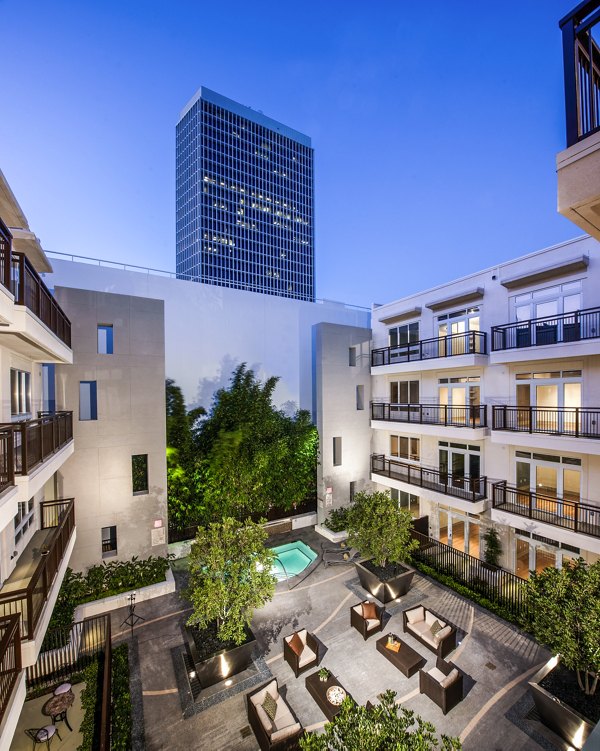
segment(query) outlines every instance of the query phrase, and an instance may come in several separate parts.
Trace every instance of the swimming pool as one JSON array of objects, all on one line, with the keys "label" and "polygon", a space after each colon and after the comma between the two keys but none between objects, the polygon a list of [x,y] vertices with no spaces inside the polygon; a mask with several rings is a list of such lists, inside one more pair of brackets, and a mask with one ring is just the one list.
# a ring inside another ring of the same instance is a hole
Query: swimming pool
[{"label": "swimming pool", "polygon": [[283,580],[290,578],[299,574],[307,568],[317,557],[317,553],[307,545],[301,541],[298,541],[271,548],[277,557],[274,562],[272,571],[278,580]]}]

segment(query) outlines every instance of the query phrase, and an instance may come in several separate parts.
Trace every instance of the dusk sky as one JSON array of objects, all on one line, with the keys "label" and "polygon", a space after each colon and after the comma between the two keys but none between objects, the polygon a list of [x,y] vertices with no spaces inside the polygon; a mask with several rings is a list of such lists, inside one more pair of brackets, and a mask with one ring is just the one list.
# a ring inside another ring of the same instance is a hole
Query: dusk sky
[{"label": "dusk sky", "polygon": [[33,0],[0,0],[2,106],[0,120],[0,165],[45,249],[170,270],[175,269],[175,127],[180,110],[202,84],[311,136],[315,150],[316,198],[316,296],[364,305],[394,299],[582,234],[556,211],[555,155],[565,146],[561,36],[557,21],[576,4],[571,0],[506,0],[496,3],[438,0],[426,4],[397,0],[366,4],[348,0],[295,3],[239,2],[41,2]]}]

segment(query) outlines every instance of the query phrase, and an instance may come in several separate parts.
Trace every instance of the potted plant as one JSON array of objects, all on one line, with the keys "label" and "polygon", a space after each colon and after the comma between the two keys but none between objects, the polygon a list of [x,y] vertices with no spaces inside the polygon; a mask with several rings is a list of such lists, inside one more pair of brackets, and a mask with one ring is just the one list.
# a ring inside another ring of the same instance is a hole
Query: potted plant
[{"label": "potted plant", "polygon": [[354,502],[347,515],[348,537],[348,544],[358,549],[365,560],[355,563],[356,568],[362,587],[384,604],[402,596],[409,590],[415,570],[406,565],[412,551],[418,547],[418,542],[411,537],[412,517],[408,510],[399,508],[397,501],[392,499],[390,493],[386,492],[361,492],[356,494]]},{"label": "potted plant", "polygon": [[590,565],[580,558],[559,570],[551,567],[532,574],[526,585],[527,608],[530,628],[535,637],[556,655],[528,683],[541,720],[574,748],[581,749],[600,716],[600,701],[596,693],[600,680],[600,561]]},{"label": "potted plant", "polygon": [[340,543],[343,547],[348,536],[347,527],[347,518],[349,510],[349,506],[343,506],[338,508],[332,509],[326,519],[320,524],[315,527],[315,531],[332,542]]},{"label": "potted plant", "polygon": [[330,671],[326,668],[325,669],[324,667],[319,669],[318,674],[320,681],[325,682],[327,681],[330,675]]},{"label": "potted plant", "polygon": [[489,527],[483,535],[483,540],[485,545],[484,554],[484,565],[492,570],[496,570],[499,568],[499,564],[502,554],[502,547],[499,534],[495,527]]},{"label": "potted plant", "polygon": [[246,669],[251,663],[255,639],[249,627],[254,609],[263,606],[272,598],[276,581],[272,571],[274,553],[264,545],[268,535],[261,525],[250,520],[242,522],[226,517],[222,522],[199,528],[189,556],[189,584],[187,594],[193,608],[186,630],[190,652],[195,665],[196,674],[203,689]]}]

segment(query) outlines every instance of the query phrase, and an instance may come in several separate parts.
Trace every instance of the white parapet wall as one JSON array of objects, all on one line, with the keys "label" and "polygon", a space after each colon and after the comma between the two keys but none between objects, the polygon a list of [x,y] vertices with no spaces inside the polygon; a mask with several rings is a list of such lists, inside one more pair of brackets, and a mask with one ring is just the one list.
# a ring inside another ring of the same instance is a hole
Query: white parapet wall
[{"label": "white parapet wall", "polygon": [[[74,617],[75,622],[80,621],[86,618],[98,615],[115,610],[128,605],[130,596],[133,591],[129,591],[120,594],[82,604],[76,607]],[[157,598],[165,595],[174,592],[176,588],[173,574],[170,568],[167,569],[165,581],[144,587],[135,590],[135,599],[136,605],[141,602]]]},{"label": "white parapet wall", "polygon": [[300,514],[296,516],[291,517],[292,529],[298,529],[302,528],[316,525],[317,521],[317,516],[316,512],[309,512],[304,514]]},{"label": "white parapet wall", "polygon": [[315,525],[315,531],[322,536],[334,543],[339,543],[345,541],[348,537],[348,532],[344,530],[339,532],[334,532],[323,525]]}]

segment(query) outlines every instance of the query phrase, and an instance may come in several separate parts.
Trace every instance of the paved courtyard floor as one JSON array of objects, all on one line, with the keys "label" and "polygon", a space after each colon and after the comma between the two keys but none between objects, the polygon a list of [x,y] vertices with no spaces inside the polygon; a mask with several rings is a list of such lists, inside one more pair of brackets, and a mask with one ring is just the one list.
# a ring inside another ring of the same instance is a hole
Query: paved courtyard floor
[{"label": "paved courtyard floor", "polygon": [[[253,751],[259,747],[248,724],[244,694],[274,676],[304,727],[315,729],[322,727],[326,719],[304,686],[305,674],[296,679],[282,655],[282,637],[303,626],[316,635],[321,645],[321,665],[329,668],[358,703],[373,702],[384,689],[396,690],[398,702],[432,722],[438,731],[461,738],[465,751],[516,751],[520,749],[566,751],[567,746],[537,721],[527,690],[527,680],[550,655],[527,635],[435,582],[416,574],[409,594],[390,606],[384,632],[395,631],[424,657],[427,669],[435,664],[435,654],[402,631],[402,610],[422,602],[459,627],[458,648],[447,657],[465,673],[465,699],[446,716],[428,697],[420,694],[418,673],[408,680],[375,649],[376,636],[366,641],[350,624],[349,608],[366,597],[352,565],[326,568],[320,561],[307,576],[290,590],[285,582],[278,585],[274,600],[255,614],[253,626],[260,648],[254,666],[228,688],[220,686],[201,693],[194,702],[184,666],[184,623],[190,613],[187,601],[178,593],[140,604],[136,612],[145,618],[132,632],[120,625],[128,613],[124,609],[113,613],[113,632],[117,641],[126,640],[131,643],[135,720],[133,749],[204,749],[212,751]],[[300,538],[319,551],[323,540],[311,529],[275,537],[273,545]],[[178,584],[186,583],[181,572],[177,574]]]}]

